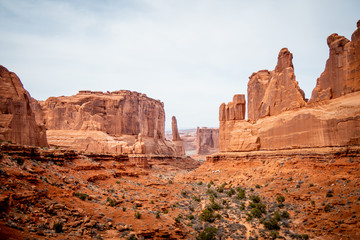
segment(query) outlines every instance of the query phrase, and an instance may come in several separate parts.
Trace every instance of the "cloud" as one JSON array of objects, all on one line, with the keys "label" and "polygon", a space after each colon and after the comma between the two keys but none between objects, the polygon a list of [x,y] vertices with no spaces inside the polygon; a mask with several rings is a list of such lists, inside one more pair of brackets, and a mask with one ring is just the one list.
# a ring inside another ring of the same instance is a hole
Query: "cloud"
[{"label": "cloud", "polygon": [[349,38],[355,27],[358,16],[356,9],[360,9],[358,1],[343,1],[340,5],[334,1],[192,1],[158,1],[148,0],[126,1],[87,1],[83,0],[67,1],[16,0],[8,1],[0,0],[0,63],[19,75],[26,89],[37,99],[45,99],[50,96],[71,95],[82,89],[109,91],[124,89],[139,91],[164,102],[167,119],[167,129],[170,125],[172,114],[177,116],[179,128],[187,128],[199,126],[213,127],[218,125],[218,108],[221,103],[231,101],[234,94],[246,92],[248,78],[252,73],[262,69],[274,69],[279,50],[287,46],[294,56],[295,75],[308,98],[319,74],[323,71],[328,54],[325,38],[334,31]]}]

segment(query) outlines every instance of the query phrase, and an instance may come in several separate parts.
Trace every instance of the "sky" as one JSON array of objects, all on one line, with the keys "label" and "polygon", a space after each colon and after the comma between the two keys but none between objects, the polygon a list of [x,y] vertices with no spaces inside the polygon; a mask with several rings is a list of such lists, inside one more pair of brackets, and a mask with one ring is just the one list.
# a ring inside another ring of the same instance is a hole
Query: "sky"
[{"label": "sky", "polygon": [[176,116],[179,129],[186,129],[200,127],[219,127],[218,110],[221,103],[232,101],[233,94],[246,94],[249,77],[254,72],[264,69],[272,70],[276,67],[278,52],[286,46],[292,53],[295,75],[300,87],[305,91],[306,98],[310,98],[317,79],[323,71],[329,52],[326,40],[330,34],[337,33],[350,39],[356,28],[356,23],[360,18],[360,0],[334,0],[254,0],[250,1],[234,0],[63,0],[0,0],[0,64],[19,76],[25,88],[35,99],[44,100],[51,96],[74,95],[80,90],[104,91],[129,90],[144,93],[150,97],[164,102],[167,130],[171,129],[171,116]]}]

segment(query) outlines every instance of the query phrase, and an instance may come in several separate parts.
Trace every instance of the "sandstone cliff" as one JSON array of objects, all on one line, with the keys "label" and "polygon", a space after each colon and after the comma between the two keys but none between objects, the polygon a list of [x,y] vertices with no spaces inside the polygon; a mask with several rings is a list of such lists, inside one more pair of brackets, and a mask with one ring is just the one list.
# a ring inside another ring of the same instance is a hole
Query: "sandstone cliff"
[{"label": "sandstone cliff", "polygon": [[169,154],[175,154],[175,150],[174,145],[170,142],[165,140],[164,134],[165,114],[162,102],[149,98],[144,94],[123,90],[112,92],[101,92],[81,91],[76,95],[67,97],[63,96],[59,97],[52,97],[44,101],[37,102],[36,100],[32,100],[32,106],[36,114],[36,120],[46,125],[49,144],[88,152],[107,153],[131,153],[135,151],[135,143],[139,133],[141,133],[144,144],[144,153]]},{"label": "sandstone cliff", "polygon": [[348,93],[355,92],[360,90],[360,19],[357,23],[357,30],[352,34],[351,41],[335,33],[331,35],[327,38],[327,43],[329,47],[329,58],[326,63],[325,70],[317,80],[316,88],[314,88],[310,102],[320,101],[339,97]]},{"label": "sandstone cliff", "polygon": [[298,108],[304,106],[306,103],[304,97],[304,92],[300,89],[296,80],[295,79],[294,70],[292,62],[293,55],[286,48],[284,48],[279,52],[277,65],[273,71],[263,70],[252,74],[248,83],[248,120],[255,121],[260,118],[267,116],[275,115],[287,110]]},{"label": "sandstone cliff", "polygon": [[46,133],[45,129],[43,125],[40,126],[36,123],[34,114],[30,106],[30,94],[24,89],[20,80],[16,74],[7,70],[6,68],[0,65],[0,140],[5,141],[11,141],[18,144],[38,146],[47,146]]},{"label": "sandstone cliff", "polygon": [[360,145],[360,63],[359,59],[360,53],[359,37],[360,33],[358,21],[358,28],[352,36],[352,42],[335,34],[329,35],[328,42],[330,49],[330,56],[324,72],[317,81],[310,103],[305,102],[303,93],[295,79],[292,62],[292,54],[285,48],[280,51],[277,65],[274,71],[263,70],[253,74],[250,78],[248,85],[248,121],[233,117],[230,110],[225,109],[232,109],[233,103],[221,104],[219,116],[220,123],[219,136],[219,147],[221,152],[228,152],[283,149],[316,147],[339,146]]},{"label": "sandstone cliff", "polygon": [[219,152],[219,129],[215,128],[208,128],[204,127],[200,128],[198,126],[197,131],[197,154],[202,155],[206,155],[215,153]]}]

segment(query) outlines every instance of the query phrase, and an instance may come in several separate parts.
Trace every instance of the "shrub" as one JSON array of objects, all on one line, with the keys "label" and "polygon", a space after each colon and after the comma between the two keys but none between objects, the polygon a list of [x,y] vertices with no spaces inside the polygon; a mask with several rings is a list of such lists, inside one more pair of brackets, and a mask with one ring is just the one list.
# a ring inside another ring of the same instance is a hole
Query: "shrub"
[{"label": "shrub", "polygon": [[109,203],[109,206],[113,207],[117,204],[116,203],[112,198],[108,197],[106,201]]},{"label": "shrub", "polygon": [[314,185],[315,184],[311,183],[310,182],[309,187],[313,187]]},{"label": "shrub", "polygon": [[281,214],[281,216],[283,219],[287,219],[291,216],[290,215],[287,211],[283,211]]},{"label": "shrub", "polygon": [[56,233],[60,233],[63,232],[63,223],[61,222],[57,222],[54,224],[54,228]]},{"label": "shrub", "polygon": [[241,203],[239,208],[240,208],[241,211],[245,210],[245,203]]},{"label": "shrub", "polygon": [[223,183],[219,188],[218,186],[217,190],[220,194],[221,193],[223,192],[226,185],[226,183]]},{"label": "shrub", "polygon": [[212,210],[219,210],[223,208],[217,203],[218,202],[212,201],[210,205],[207,206],[207,209]]},{"label": "shrub", "polygon": [[202,221],[213,222],[215,221],[215,216],[213,212],[214,211],[212,211],[208,209],[204,209],[200,215],[200,218]]},{"label": "shrub", "polygon": [[131,234],[127,239],[128,240],[137,240],[137,238],[135,234]]},{"label": "shrub", "polygon": [[280,207],[284,206],[283,202],[285,201],[285,197],[282,195],[278,195],[276,199],[277,203],[278,201],[278,206]]},{"label": "shrub", "polygon": [[324,209],[326,213],[327,212],[330,212],[333,207],[331,204],[326,204]]},{"label": "shrub", "polygon": [[235,194],[235,190],[232,188],[230,188],[230,189],[227,193],[228,196],[231,197]]},{"label": "shrub", "polygon": [[160,217],[160,211],[157,211],[155,215],[158,220]]},{"label": "shrub", "polygon": [[190,214],[189,216],[188,214],[188,219],[191,220],[195,219],[194,215]]},{"label": "shrub", "polygon": [[201,181],[196,184],[200,186],[204,183],[202,181]]},{"label": "shrub", "polygon": [[260,185],[258,184],[254,187],[258,189],[260,188]]},{"label": "shrub", "polygon": [[253,215],[251,216],[259,219],[262,217],[262,213],[260,209],[256,208],[254,208],[250,211],[252,212],[249,214]]},{"label": "shrub", "polygon": [[171,180],[169,180],[168,183],[171,184],[174,182]]},{"label": "shrub", "polygon": [[237,199],[245,199],[246,198],[245,194],[245,190],[244,189],[240,189],[238,192],[238,194],[236,196]]},{"label": "shrub", "polygon": [[124,207],[122,209],[124,213],[126,211],[126,207]]},{"label": "shrub", "polygon": [[252,195],[249,197],[252,202],[255,203],[260,203],[261,201],[260,197],[257,195]]},{"label": "shrub", "polygon": [[280,228],[280,227],[277,220],[275,218],[271,218],[268,220],[264,220],[263,223],[264,227],[269,230],[279,230]]},{"label": "shrub", "polygon": [[180,213],[175,219],[176,222],[179,223],[181,222],[182,216]]},{"label": "shrub", "polygon": [[137,211],[134,213],[134,215],[136,219],[140,219],[141,217],[141,213]]},{"label": "shrub", "polygon": [[193,199],[195,201],[200,202],[201,200],[200,196],[195,196],[194,194]]},{"label": "shrub", "polygon": [[256,203],[252,202],[249,204],[249,208],[254,209],[254,208],[258,209],[263,213],[267,212],[266,211],[266,205],[262,203]]},{"label": "shrub", "polygon": [[188,195],[188,191],[184,190],[181,192],[182,197],[186,198]]},{"label": "shrub", "polygon": [[209,227],[205,228],[202,232],[200,232],[196,238],[198,240],[215,240],[216,238],[217,228],[213,227]]},{"label": "shrub", "polygon": [[211,189],[208,189],[206,193],[211,197],[216,198],[217,198],[217,195],[215,191]]},{"label": "shrub", "polygon": [[83,193],[75,192],[74,195],[80,199],[84,201],[88,198],[88,195]]},{"label": "shrub", "polygon": [[163,211],[164,214],[167,214],[168,212],[167,208],[166,210],[165,208]]}]

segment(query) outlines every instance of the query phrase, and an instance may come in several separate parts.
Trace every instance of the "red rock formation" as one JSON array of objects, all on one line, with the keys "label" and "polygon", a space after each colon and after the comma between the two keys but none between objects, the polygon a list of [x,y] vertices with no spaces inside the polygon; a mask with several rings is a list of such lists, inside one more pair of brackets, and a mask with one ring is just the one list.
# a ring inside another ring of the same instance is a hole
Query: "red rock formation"
[{"label": "red rock formation", "polygon": [[[170,142],[166,141],[164,136],[165,114],[162,102],[149,98],[144,94],[122,90],[120,91],[102,93],[102,92],[81,91],[76,95],[67,97],[63,96],[59,97],[52,97],[42,102],[32,101],[33,108],[36,112],[36,117],[37,121],[46,124],[48,140],[51,145],[61,146],[67,148],[89,152],[104,153],[132,153],[135,151],[139,153],[175,154],[175,146]],[[136,138],[141,133],[143,145],[136,144]]]},{"label": "red rock formation", "polygon": [[40,146],[47,146],[46,134],[44,126],[40,126],[36,123],[34,114],[30,106],[30,94],[24,89],[20,80],[16,74],[7,70],[6,68],[0,65],[0,140],[5,141],[11,141],[18,144]]},{"label": "red rock formation", "polygon": [[[360,145],[360,68],[359,53],[360,49],[359,38],[360,32],[359,27],[353,34],[351,42],[335,34],[331,35],[327,40],[330,47],[330,57],[327,63],[325,71],[318,80],[311,100],[312,104],[305,104],[303,93],[295,80],[292,63],[292,54],[286,49],[282,49],[279,54],[278,63],[275,70],[271,72],[264,70],[252,75],[248,85],[248,111],[249,121],[239,120],[226,116],[226,104],[221,104],[220,109],[220,128],[219,132],[220,138],[219,147],[221,152],[229,152],[302,148],[338,146]],[[314,102],[322,100],[321,104]]]},{"label": "red rock formation", "polygon": [[334,33],[328,37],[327,41],[329,48],[329,58],[326,63],[325,70],[317,80],[316,86],[312,93],[312,96],[309,102],[313,102],[336,98],[346,94],[360,90],[360,21],[357,22],[357,30],[353,33],[350,41],[344,37]]},{"label": "red rock formation", "polygon": [[123,90],[109,93],[81,91],[76,95],[68,97],[52,97],[40,103],[45,116],[46,128],[53,130],[88,130],[103,131],[113,136],[130,135],[136,135],[140,133],[145,137],[150,137],[160,139],[164,139],[164,127],[165,115],[162,101],[149,98],[144,94],[133,92]]},{"label": "red rock formation", "polygon": [[221,121],[234,120],[241,120],[245,119],[245,106],[246,102],[245,99],[245,95],[241,94],[234,95],[233,102],[229,102],[228,104],[223,103],[220,107],[219,114],[219,120]]},{"label": "red rock formation", "polygon": [[177,121],[175,116],[173,116],[172,119],[172,142],[174,145],[176,150],[176,154],[179,155],[185,155],[185,153],[183,141],[180,137],[177,125]]},{"label": "red rock formation", "polygon": [[181,140],[178,130],[176,117],[174,116],[172,116],[172,141],[177,141]]},{"label": "red rock formation", "polygon": [[270,72],[266,70],[262,70],[256,73],[254,73],[250,76],[248,86],[248,120],[255,121],[260,118],[267,116],[276,115],[284,111],[305,106],[304,92],[300,89],[296,80],[295,79],[294,70],[292,62],[292,55],[287,48],[283,48],[279,53],[278,58],[278,62],[275,68],[275,70]]},{"label": "red rock formation", "polygon": [[215,128],[205,128],[207,127],[199,128],[198,126],[197,131],[197,154],[202,155],[206,155],[216,153],[219,151],[219,129]]}]

